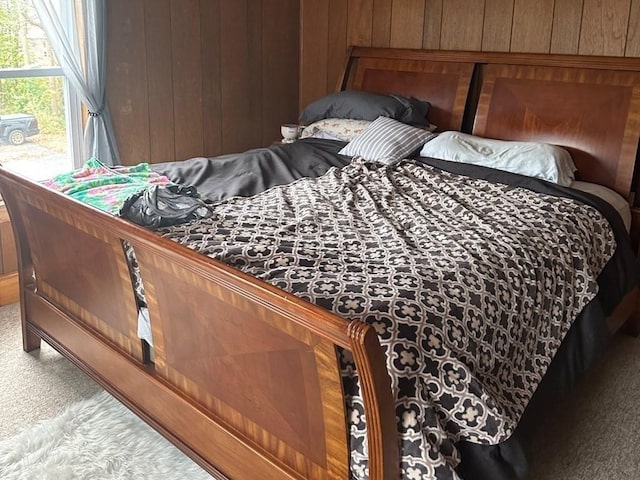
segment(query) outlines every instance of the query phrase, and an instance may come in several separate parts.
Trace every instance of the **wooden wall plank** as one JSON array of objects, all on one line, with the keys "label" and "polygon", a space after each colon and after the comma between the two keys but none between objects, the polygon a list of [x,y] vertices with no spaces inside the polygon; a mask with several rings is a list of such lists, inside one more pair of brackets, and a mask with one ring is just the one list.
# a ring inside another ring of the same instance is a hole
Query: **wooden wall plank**
[{"label": "wooden wall plank", "polygon": [[150,160],[148,81],[146,66],[144,6],[142,0],[109,0],[107,12],[107,33],[109,40],[107,51],[107,61],[109,65],[106,75],[107,92],[106,97],[108,102],[122,163],[128,165]]},{"label": "wooden wall plank", "polygon": [[372,46],[377,47],[389,47],[390,45],[392,8],[393,0],[374,0],[373,12],[372,35]]},{"label": "wooden wall plank", "polygon": [[3,225],[7,224],[7,225],[11,226],[10,221],[7,210],[0,196],[0,276],[1,276],[7,273],[4,267],[4,262],[3,258],[4,254],[4,249],[2,248],[2,244],[4,235],[3,230]]},{"label": "wooden wall plank", "polygon": [[482,51],[509,51],[511,43],[511,33],[513,20],[514,0],[486,0],[484,16],[482,46]]},{"label": "wooden wall plank", "polygon": [[374,4],[373,0],[348,0],[348,27],[347,40],[349,45],[367,46],[371,46],[372,40],[373,8]]},{"label": "wooden wall plank", "polygon": [[204,149],[203,134],[203,121],[202,78],[200,24],[200,10],[199,0],[171,0],[172,61],[173,65],[173,95],[175,118],[179,120],[174,123],[175,149],[175,160],[181,160],[201,155]]},{"label": "wooden wall plank", "polygon": [[10,221],[5,205],[0,205],[0,306],[2,306],[19,301],[17,253]]},{"label": "wooden wall plank", "polygon": [[630,7],[629,24],[625,52],[625,56],[632,57],[640,57],[640,0],[633,0]]},{"label": "wooden wall plank", "polygon": [[222,116],[220,44],[220,0],[200,0],[200,10],[201,18],[200,23],[202,46],[201,50],[202,62],[202,94],[203,116],[203,156],[214,156],[222,153],[222,125],[223,121]]},{"label": "wooden wall plank", "polygon": [[[292,105],[303,105],[333,90],[343,62],[342,54],[348,44],[419,47],[435,49],[491,50],[640,56],[640,0],[542,0],[535,2],[520,0],[303,0],[286,0],[286,7],[273,0],[262,0],[249,4],[250,0],[110,0],[108,7],[108,54],[107,93],[123,163],[167,160],[171,151],[180,156],[206,153],[210,155],[244,149],[271,138],[279,118],[291,117]],[[272,114],[268,113],[279,99],[287,105]],[[292,45],[299,41],[298,57],[292,53]],[[195,127],[179,130],[197,117]],[[187,32],[197,45],[177,32]],[[293,36],[287,40],[278,28]],[[198,114],[193,101],[202,105]],[[167,4],[173,15],[167,19]]]},{"label": "wooden wall plank", "polygon": [[[5,275],[7,272],[4,265],[4,257],[5,253],[3,247],[2,249],[2,244],[4,240],[4,229],[3,227],[4,223],[0,221],[0,276]],[[5,222],[10,225],[10,222]],[[5,207],[0,207],[0,209],[4,208]]]},{"label": "wooden wall plank", "polygon": [[10,221],[0,223],[0,251],[1,261],[0,275],[4,275],[14,273],[18,271],[17,258],[17,253]]},{"label": "wooden wall plank", "polygon": [[516,0],[514,6],[511,46],[511,51],[516,52],[526,52],[547,53],[550,51],[551,39],[551,31],[553,23],[554,5],[554,0],[539,0],[535,2],[528,0]]},{"label": "wooden wall plank", "polygon": [[0,276],[0,306],[9,305],[7,304],[16,303],[20,300],[19,289],[19,282],[18,273],[16,273],[5,275]]},{"label": "wooden wall plank", "polygon": [[220,8],[221,22],[221,51],[222,116],[224,120],[222,128],[223,151],[241,151],[247,148],[250,144],[247,140],[247,125],[251,114],[250,93],[251,83],[249,63],[249,36],[247,30],[248,0],[221,0]]},{"label": "wooden wall plank", "polygon": [[625,52],[626,37],[629,20],[630,0],[609,0],[605,2],[601,0],[584,0],[584,6],[579,48],[579,54],[592,55],[600,55],[623,56]]},{"label": "wooden wall plank", "polygon": [[347,35],[348,4],[342,0],[330,0],[329,17],[329,30],[328,37],[330,40],[328,46],[327,86],[328,91],[333,91],[336,87],[343,70],[348,50]]},{"label": "wooden wall plank", "polygon": [[440,48],[444,50],[464,50],[477,51],[482,49],[482,42],[484,6],[485,2],[482,0],[448,0],[443,2]]},{"label": "wooden wall plank", "polygon": [[425,10],[425,0],[404,0],[401,2],[395,1],[393,5],[392,14],[390,45],[397,48],[421,48],[423,42]]},{"label": "wooden wall plank", "polygon": [[579,45],[580,32],[582,20],[583,0],[555,0],[554,14],[550,52],[560,54],[577,54]]},{"label": "wooden wall plank", "polygon": [[262,59],[263,67],[263,134],[262,145],[268,145],[281,138],[280,125],[284,123],[297,123],[298,111],[299,86],[296,74],[299,70],[299,22],[288,22],[283,24],[277,20],[281,18],[299,18],[300,12],[300,0],[263,0],[263,46],[265,54]]},{"label": "wooden wall plank", "polygon": [[327,81],[328,47],[329,3],[324,0],[301,0],[301,28],[304,33],[301,39],[301,54],[300,85],[305,87],[300,91],[299,105],[303,107],[312,101],[323,96],[328,92]]},{"label": "wooden wall plank", "polygon": [[423,48],[428,49],[440,49],[442,18],[443,0],[426,0],[425,5],[423,42]]},{"label": "wooden wall plank", "polygon": [[[108,2],[107,95],[124,164],[146,161],[158,162],[203,155],[211,156],[264,145],[265,138],[271,141],[284,117],[289,121],[296,115],[299,101],[300,9],[298,0],[256,0],[112,0]],[[326,24],[323,28],[325,53],[327,48]]]},{"label": "wooden wall plank", "polygon": [[247,0],[247,23],[248,45],[248,63],[250,86],[248,93],[250,101],[250,110],[249,115],[245,120],[245,128],[248,128],[247,137],[247,148],[253,145],[262,145],[263,143],[263,69],[262,55],[263,41],[263,0]]},{"label": "wooden wall plank", "polygon": [[174,112],[172,70],[172,56],[166,53],[172,51],[171,18],[170,0],[144,0],[145,33],[148,87],[149,121],[149,158],[140,161],[149,161],[153,163],[175,161]]}]

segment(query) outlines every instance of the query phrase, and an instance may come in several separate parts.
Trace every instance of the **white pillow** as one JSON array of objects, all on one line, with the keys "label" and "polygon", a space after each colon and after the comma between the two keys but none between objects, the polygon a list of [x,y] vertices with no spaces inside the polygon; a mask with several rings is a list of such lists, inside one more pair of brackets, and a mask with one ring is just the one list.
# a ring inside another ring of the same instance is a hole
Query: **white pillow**
[{"label": "white pillow", "polygon": [[441,133],[438,137],[425,144],[420,153],[421,156],[437,158],[457,162],[474,164],[484,166],[541,179],[564,186],[570,186],[574,179],[576,168],[568,151],[560,147],[540,142],[526,142],[494,140],[452,131]]},{"label": "white pillow", "polygon": [[386,117],[377,117],[363,132],[348,143],[339,153],[345,155],[362,157],[365,161],[377,162],[388,166],[407,157],[436,135],[426,130],[414,127]]}]

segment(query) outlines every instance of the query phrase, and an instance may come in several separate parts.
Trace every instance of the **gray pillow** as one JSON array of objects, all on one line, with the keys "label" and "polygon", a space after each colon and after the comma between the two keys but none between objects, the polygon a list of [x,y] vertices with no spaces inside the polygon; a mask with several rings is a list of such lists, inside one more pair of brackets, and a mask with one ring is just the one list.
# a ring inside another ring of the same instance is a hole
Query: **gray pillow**
[{"label": "gray pillow", "polygon": [[408,98],[400,95],[384,95],[358,91],[342,91],[324,97],[308,105],[302,113],[299,120],[301,124],[307,125],[326,118],[353,119],[373,121],[381,116],[391,118],[408,124],[421,125],[429,124],[427,117],[430,104],[412,97]]},{"label": "gray pillow", "polygon": [[366,128],[361,134],[357,136],[338,152],[344,155],[362,158],[366,161],[375,162],[387,165],[391,165],[405,158],[422,147],[427,142],[438,135],[431,132],[408,125],[386,117],[379,117]]}]

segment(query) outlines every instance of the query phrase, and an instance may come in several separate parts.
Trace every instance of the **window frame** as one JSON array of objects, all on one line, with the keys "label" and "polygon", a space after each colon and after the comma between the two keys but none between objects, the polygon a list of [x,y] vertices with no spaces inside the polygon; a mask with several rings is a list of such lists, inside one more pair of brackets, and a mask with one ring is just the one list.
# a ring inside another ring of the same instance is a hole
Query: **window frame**
[{"label": "window frame", "polygon": [[[82,113],[82,102],[80,97],[71,86],[61,66],[55,67],[29,67],[0,69],[0,80],[7,79],[46,77],[61,77],[63,81],[63,93],[68,154],[70,158],[70,168],[77,168],[81,166],[82,160],[84,125],[84,119]],[[71,16],[75,14],[70,2],[64,1],[60,5],[60,18],[67,29],[73,29],[74,25]],[[79,45],[74,45],[74,48],[79,48]],[[75,35],[71,39],[78,39]]]},{"label": "window frame", "polygon": [[81,158],[82,147],[83,143],[83,130],[80,98],[71,87],[63,71],[62,67],[36,67],[32,68],[0,69],[0,80],[5,79],[12,79],[46,77],[61,77],[63,80],[63,91],[68,152],[71,160],[70,168],[77,168],[76,159]]}]

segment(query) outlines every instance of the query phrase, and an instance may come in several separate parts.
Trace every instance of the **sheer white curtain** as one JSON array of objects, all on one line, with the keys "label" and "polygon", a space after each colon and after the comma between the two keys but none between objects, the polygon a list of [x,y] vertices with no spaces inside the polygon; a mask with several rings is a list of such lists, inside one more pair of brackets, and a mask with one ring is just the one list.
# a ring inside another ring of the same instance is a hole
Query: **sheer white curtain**
[{"label": "sheer white curtain", "polygon": [[[95,156],[107,165],[119,164],[119,157],[111,120],[105,98],[105,80],[106,58],[105,52],[106,34],[106,0],[84,0],[80,2],[73,0],[32,0],[55,53],[67,79],[88,109],[89,116],[84,135],[83,161]],[[83,35],[84,56],[81,50],[79,34]],[[83,31],[79,30],[78,19]]]}]

